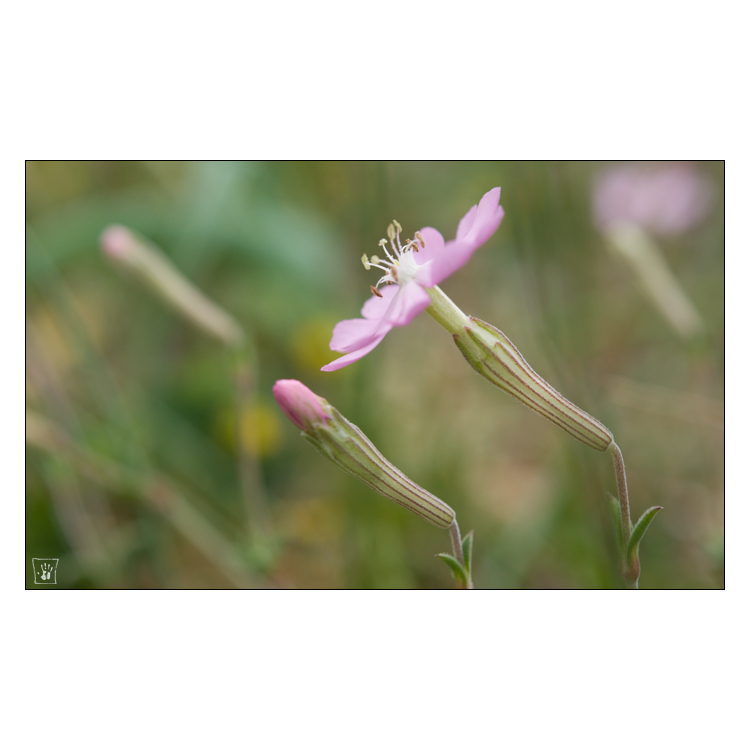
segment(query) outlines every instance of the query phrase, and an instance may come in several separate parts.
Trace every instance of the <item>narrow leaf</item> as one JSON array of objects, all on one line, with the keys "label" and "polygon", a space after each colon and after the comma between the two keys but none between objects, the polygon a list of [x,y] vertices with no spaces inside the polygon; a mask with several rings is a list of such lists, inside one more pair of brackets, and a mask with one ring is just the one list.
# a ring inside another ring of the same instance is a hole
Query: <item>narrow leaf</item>
[{"label": "narrow leaf", "polygon": [[637,558],[639,545],[641,540],[654,517],[662,508],[662,506],[654,506],[645,511],[633,528],[628,547],[628,559]]},{"label": "narrow leaf", "polygon": [[462,548],[464,559],[464,566],[470,578],[472,566],[473,540],[473,529],[464,538],[462,542]]},{"label": "narrow leaf", "polygon": [[465,585],[467,584],[467,580],[466,571],[454,557],[446,553],[440,553],[435,556],[439,558],[445,562],[451,569],[456,579],[457,580]]}]

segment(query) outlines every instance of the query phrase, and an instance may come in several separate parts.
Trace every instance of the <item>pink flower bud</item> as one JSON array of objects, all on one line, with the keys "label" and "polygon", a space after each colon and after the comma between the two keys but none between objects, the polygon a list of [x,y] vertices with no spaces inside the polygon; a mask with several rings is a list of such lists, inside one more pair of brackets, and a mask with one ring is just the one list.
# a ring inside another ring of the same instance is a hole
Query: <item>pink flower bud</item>
[{"label": "pink flower bud", "polygon": [[124,226],[111,225],[102,232],[100,239],[102,250],[109,260],[150,287],[166,302],[182,315],[207,333],[233,348],[241,347],[246,338],[240,325],[224,310],[209,299],[182,274],[168,258],[150,241]]},{"label": "pink flower bud", "polygon": [[445,503],[411,480],[384,457],[358,427],[351,423],[323,398],[319,397],[297,380],[279,380],[273,387],[274,395],[279,405],[295,425],[303,430],[302,437],[329,460],[379,493],[440,528],[448,529],[455,520],[455,512]]},{"label": "pink flower bud", "polygon": [[127,255],[134,243],[132,235],[127,228],[119,225],[111,225],[105,229],[101,236],[100,241],[102,248],[106,254],[112,257],[124,257]]},{"label": "pink flower bud", "polygon": [[322,404],[326,403],[303,384],[296,380],[278,380],[273,387],[273,393],[279,405],[292,422],[305,432],[313,425],[321,423],[326,424],[330,418],[323,409]]}]

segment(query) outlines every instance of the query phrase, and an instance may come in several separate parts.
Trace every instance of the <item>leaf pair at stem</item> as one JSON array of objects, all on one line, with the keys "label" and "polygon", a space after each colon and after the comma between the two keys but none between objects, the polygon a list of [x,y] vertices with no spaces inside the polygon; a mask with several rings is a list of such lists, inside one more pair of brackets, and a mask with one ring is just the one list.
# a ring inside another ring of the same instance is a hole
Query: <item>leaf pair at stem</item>
[{"label": "leaf pair at stem", "polygon": [[[470,531],[457,545],[454,541],[454,555],[443,553],[435,555],[445,562],[451,570],[453,574],[459,589],[473,589],[472,572],[473,536],[473,531]],[[451,535],[452,541],[456,538],[461,540],[457,525],[454,521],[455,531],[451,527]]]}]

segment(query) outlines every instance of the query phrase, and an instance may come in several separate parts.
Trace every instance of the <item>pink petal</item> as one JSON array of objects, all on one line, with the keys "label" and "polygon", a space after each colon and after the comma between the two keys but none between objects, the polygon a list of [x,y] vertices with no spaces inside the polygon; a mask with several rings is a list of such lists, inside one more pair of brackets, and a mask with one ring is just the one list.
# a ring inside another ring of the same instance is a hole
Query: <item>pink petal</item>
[{"label": "pink petal", "polygon": [[387,326],[389,331],[392,327],[408,325],[415,317],[429,306],[431,300],[424,288],[414,281],[410,281],[398,291],[381,322],[381,326]]},{"label": "pink petal", "polygon": [[394,285],[383,286],[380,291],[383,297],[372,296],[365,302],[361,310],[362,316],[367,319],[381,319],[385,314],[393,298],[399,289],[398,285]]},{"label": "pink petal", "polygon": [[433,286],[438,284],[468,262],[476,248],[472,245],[454,241],[447,242],[443,255],[432,262],[429,271],[429,282],[428,286]]},{"label": "pink petal", "polygon": [[442,256],[444,252],[445,244],[443,237],[437,230],[431,227],[426,227],[420,230],[420,234],[425,242],[425,246],[418,251],[413,257],[419,268],[415,276],[415,281],[425,287],[433,286],[437,282],[433,282],[432,277],[432,266],[435,259]]},{"label": "pink petal", "polygon": [[433,286],[438,284],[468,262],[475,250],[483,244],[498,228],[504,215],[504,209],[498,205],[501,189],[497,186],[485,194],[478,205],[471,208],[459,223],[456,239],[445,244],[441,252],[436,252],[430,266],[416,276],[416,280],[424,286]]},{"label": "pink petal", "polygon": [[418,265],[423,265],[428,261],[432,260],[442,254],[445,244],[444,239],[440,232],[431,227],[425,227],[419,232],[425,242],[425,246],[420,248],[418,253],[413,256]]},{"label": "pink petal", "polygon": [[477,211],[477,205],[474,205],[465,215],[461,220],[457,229],[456,239],[463,239],[468,234],[472,227],[473,227]]},{"label": "pink petal", "polygon": [[[402,287],[394,286],[384,290],[384,297],[376,299],[379,304],[372,304],[372,300],[368,300],[363,307],[363,314],[382,307],[384,301],[391,300],[380,320],[366,319],[343,320],[335,327],[330,348],[347,353],[320,369],[324,371],[335,371],[362,358],[376,347],[393,327],[406,325],[430,304],[430,297],[420,285],[413,281]],[[385,295],[388,290],[388,299]]]},{"label": "pink petal", "polygon": [[381,341],[383,336],[382,325],[390,306],[400,289],[396,284],[383,288],[382,297],[374,295],[365,302],[361,311],[363,318],[353,319],[341,321],[335,326],[330,344],[332,350],[342,352],[353,352],[366,346],[377,336]]},{"label": "pink petal", "polygon": [[321,370],[328,372],[335,371],[359,360],[375,348],[382,340],[390,329],[388,329],[368,344],[354,352],[348,353],[341,357],[322,367]]},{"label": "pink petal", "polygon": [[360,348],[368,343],[375,337],[379,322],[377,320],[359,318],[340,321],[334,328],[330,345],[331,350],[342,352],[350,352]]},{"label": "pink petal", "polygon": [[504,215],[504,210],[499,204],[501,188],[497,186],[485,194],[477,206],[472,207],[459,224],[455,240],[472,245],[475,250],[489,239],[499,226]]}]

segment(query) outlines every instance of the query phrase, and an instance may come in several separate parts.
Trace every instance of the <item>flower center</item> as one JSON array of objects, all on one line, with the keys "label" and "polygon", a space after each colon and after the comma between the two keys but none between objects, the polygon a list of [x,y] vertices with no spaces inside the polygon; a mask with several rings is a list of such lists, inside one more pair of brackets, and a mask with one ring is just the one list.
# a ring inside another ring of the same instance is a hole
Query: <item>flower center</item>
[{"label": "flower center", "polygon": [[[378,296],[382,296],[378,290],[379,285],[397,283],[402,287],[413,279],[419,267],[413,256],[425,243],[419,232],[415,232],[415,239],[408,241],[405,245],[401,245],[400,234],[403,229],[395,219],[387,228],[388,240],[382,238],[378,244],[386,254],[387,259],[382,259],[376,255],[372,255],[369,259],[365,253],[361,259],[366,270],[375,267],[381,269],[384,273],[375,286],[370,287],[372,293]],[[387,249],[389,243],[394,255]]]}]

